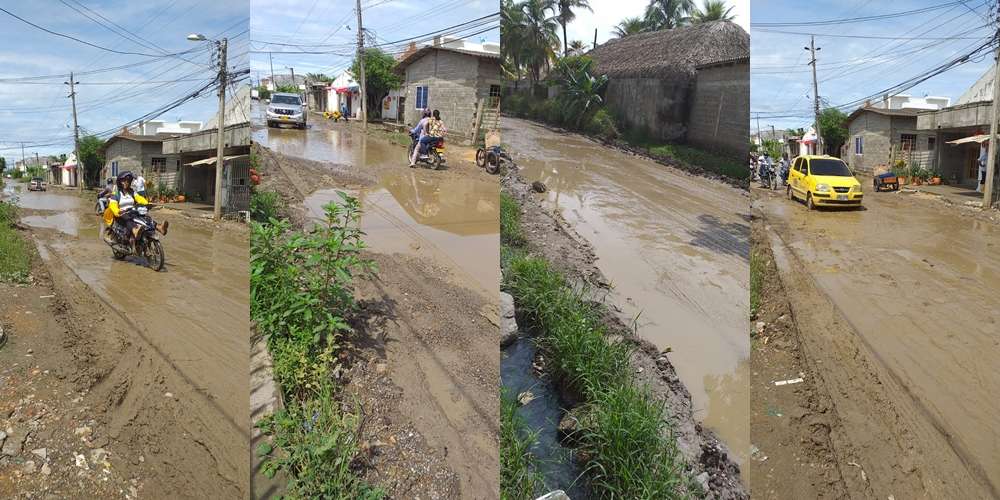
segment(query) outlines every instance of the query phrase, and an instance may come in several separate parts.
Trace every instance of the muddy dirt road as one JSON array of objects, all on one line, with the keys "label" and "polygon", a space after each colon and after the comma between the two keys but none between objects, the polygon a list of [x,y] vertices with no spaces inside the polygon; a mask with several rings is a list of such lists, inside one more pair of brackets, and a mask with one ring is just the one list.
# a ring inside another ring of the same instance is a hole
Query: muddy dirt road
[{"label": "muddy dirt road", "polygon": [[[754,189],[754,208],[762,213],[807,357],[820,374],[819,384],[832,398],[836,417],[831,434],[841,471],[850,490],[864,492],[870,497],[993,498],[1000,496],[1000,436],[996,416],[1000,411],[1000,370],[996,289],[1000,291],[1000,264],[990,257],[1000,245],[1000,226],[961,214],[961,210],[918,195],[898,193],[867,193],[864,211],[809,211],[775,193]],[[860,479],[859,469],[865,470],[867,482]]]},{"label": "muddy dirt road", "polygon": [[547,184],[546,204],[559,212],[591,244],[598,258],[597,265],[610,281],[617,295],[615,302],[631,317],[638,316],[639,334],[661,348],[672,348],[670,359],[691,394],[699,418],[720,436],[742,462],[749,450],[747,420],[748,397],[747,380],[748,344],[747,340],[749,224],[746,193],[736,188],[603,147],[579,135],[557,133],[528,121],[503,118],[502,135],[527,181],[539,180]]},{"label": "muddy dirt road", "polygon": [[[104,431],[111,439],[110,448],[125,445],[129,453],[144,454],[138,475],[153,477],[146,485],[148,495],[203,496],[208,492],[225,499],[245,496],[249,448],[248,382],[249,336],[247,235],[245,229],[227,224],[217,226],[155,209],[150,213],[159,220],[171,219],[171,233],[164,238],[166,265],[164,272],[154,273],[137,260],[115,261],[106,245],[98,237],[101,220],[75,192],[53,190],[43,193],[18,193],[22,215],[55,282],[77,285],[91,302],[100,303],[99,321],[112,321],[123,333],[121,351],[96,352],[101,362],[114,366],[110,373],[101,373],[91,393],[105,397]],[[75,293],[65,297],[72,304],[84,300]]]},{"label": "muddy dirt road", "polygon": [[[366,403],[365,412],[374,415],[364,437],[380,443],[365,477],[385,488],[393,498],[495,498],[499,489],[498,438],[499,404],[497,396],[499,328],[498,297],[499,274],[499,182],[465,159],[470,150],[450,146],[448,170],[407,169],[404,147],[362,133],[358,124],[333,123],[313,114],[308,130],[255,128],[252,137],[261,147],[261,166],[265,175],[264,187],[296,192],[290,197],[303,206],[307,220],[322,216],[322,205],[337,199],[337,189],[360,198],[364,213],[361,222],[372,257],[379,267],[377,278],[360,282],[357,291],[368,318],[356,355],[365,361],[344,389]],[[426,471],[414,478],[413,470]]]}]

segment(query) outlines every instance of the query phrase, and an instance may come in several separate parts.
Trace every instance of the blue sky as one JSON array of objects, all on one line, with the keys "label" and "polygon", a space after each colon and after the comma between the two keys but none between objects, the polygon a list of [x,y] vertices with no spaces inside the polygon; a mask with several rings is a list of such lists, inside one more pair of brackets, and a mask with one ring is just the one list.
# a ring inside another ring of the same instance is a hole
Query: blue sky
[{"label": "blue sky", "polygon": [[[589,45],[593,44],[594,30],[597,29],[598,44],[613,38],[612,30],[619,22],[628,17],[642,17],[650,0],[589,0],[593,12],[583,10],[577,12],[576,19],[567,26],[567,33],[569,40],[582,40]],[[726,0],[726,4],[733,8],[730,14],[734,16],[734,21],[749,32],[751,0]],[[697,5],[703,5],[704,0],[694,0]]]},{"label": "blue sky", "polygon": [[[274,74],[288,74],[291,66],[297,75],[318,71],[334,77],[350,67],[357,42],[355,2],[350,0],[251,0],[251,35],[252,39],[251,70],[255,81],[260,77],[267,77],[271,72],[267,51],[272,51]],[[385,44],[439,30],[470,20],[499,12],[499,0],[362,0],[364,28],[375,33],[377,43]],[[499,27],[474,35],[467,40],[478,43],[482,41],[499,42]],[[290,51],[317,51],[330,52],[323,54],[279,54]],[[299,47],[284,45],[270,45],[262,42],[275,42],[283,44],[304,44]],[[478,32],[491,26],[465,31],[463,35]]]},{"label": "blue sky", "polygon": [[[757,1],[752,2],[751,53],[751,130],[756,131],[757,123],[753,112],[764,112],[775,118],[760,118],[760,126],[765,129],[774,124],[777,129],[807,127],[812,123],[812,83],[808,52],[802,48],[809,45],[809,35],[769,32],[775,30],[815,34],[817,47],[819,96],[829,104],[838,105],[873,94],[921,73],[988,39],[992,30],[987,26],[988,2],[984,0],[970,0],[923,13],[875,21],[822,26],[760,27],[757,23],[774,23],[820,21],[895,13],[950,3],[941,0],[927,1],[820,0],[807,3],[787,0]],[[984,57],[949,70],[902,93],[919,97],[927,95],[951,97],[953,102],[992,65],[992,57]],[[909,38],[905,40],[861,38],[857,36]],[[940,40],[958,36],[964,39]],[[788,118],[781,115],[801,115]]]},{"label": "blue sky", "polygon": [[[108,0],[46,0],[29,2],[3,1],[0,7],[44,28],[69,35],[116,51],[161,55],[157,47],[168,53],[196,50],[179,58],[113,53],[46,33],[0,11],[0,29],[4,42],[0,49],[0,152],[10,163],[21,158],[20,141],[37,144],[60,143],[52,146],[25,146],[28,155],[69,153],[72,149],[72,118],[66,74],[144,63],[133,67],[78,76],[77,101],[79,123],[84,133],[105,131],[135,119],[185,94],[214,78],[214,70],[209,67],[211,50],[204,42],[189,42],[184,37],[193,32],[231,37],[229,66],[247,67],[249,4],[247,0],[163,0],[156,2]],[[217,109],[217,98],[211,93],[158,117],[165,120],[208,120]],[[53,78],[11,82],[4,79],[49,75]],[[110,22],[139,36],[147,46],[127,39],[130,35]],[[108,25],[109,30],[75,10],[71,6]]]}]

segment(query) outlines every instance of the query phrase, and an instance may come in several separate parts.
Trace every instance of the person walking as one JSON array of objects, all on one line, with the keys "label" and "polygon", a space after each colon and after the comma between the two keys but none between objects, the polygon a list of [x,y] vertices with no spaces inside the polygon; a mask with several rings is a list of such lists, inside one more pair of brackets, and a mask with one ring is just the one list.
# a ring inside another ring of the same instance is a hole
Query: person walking
[{"label": "person walking", "polygon": [[976,192],[981,193],[984,189],[988,156],[988,141],[981,144],[978,162],[978,181],[976,189]]}]

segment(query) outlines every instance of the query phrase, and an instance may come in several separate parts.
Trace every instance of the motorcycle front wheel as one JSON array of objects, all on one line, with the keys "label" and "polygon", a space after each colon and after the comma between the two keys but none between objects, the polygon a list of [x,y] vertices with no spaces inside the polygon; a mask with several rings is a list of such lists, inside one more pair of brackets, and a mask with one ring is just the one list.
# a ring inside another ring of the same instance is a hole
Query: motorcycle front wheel
[{"label": "motorcycle front wheel", "polygon": [[484,148],[479,148],[476,153],[476,158],[475,160],[477,165],[481,168],[486,166],[488,161],[488,157],[487,153]]},{"label": "motorcycle front wheel", "polygon": [[165,253],[159,240],[153,239],[147,242],[145,256],[149,267],[155,271],[161,271],[165,263]]}]

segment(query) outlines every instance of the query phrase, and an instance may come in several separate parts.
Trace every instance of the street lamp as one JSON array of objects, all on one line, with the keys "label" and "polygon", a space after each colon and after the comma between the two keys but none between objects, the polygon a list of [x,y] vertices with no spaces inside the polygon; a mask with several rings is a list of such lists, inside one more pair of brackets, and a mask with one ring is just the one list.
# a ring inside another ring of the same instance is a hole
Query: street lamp
[{"label": "street lamp", "polygon": [[[214,220],[220,220],[222,213],[222,179],[224,172],[224,148],[225,142],[224,135],[226,126],[225,121],[225,96],[227,81],[227,65],[226,58],[228,41],[226,37],[219,40],[213,40],[219,49],[219,104],[217,124],[217,147],[214,206]],[[191,33],[186,38],[190,41],[205,41],[210,40],[202,34]]]}]

